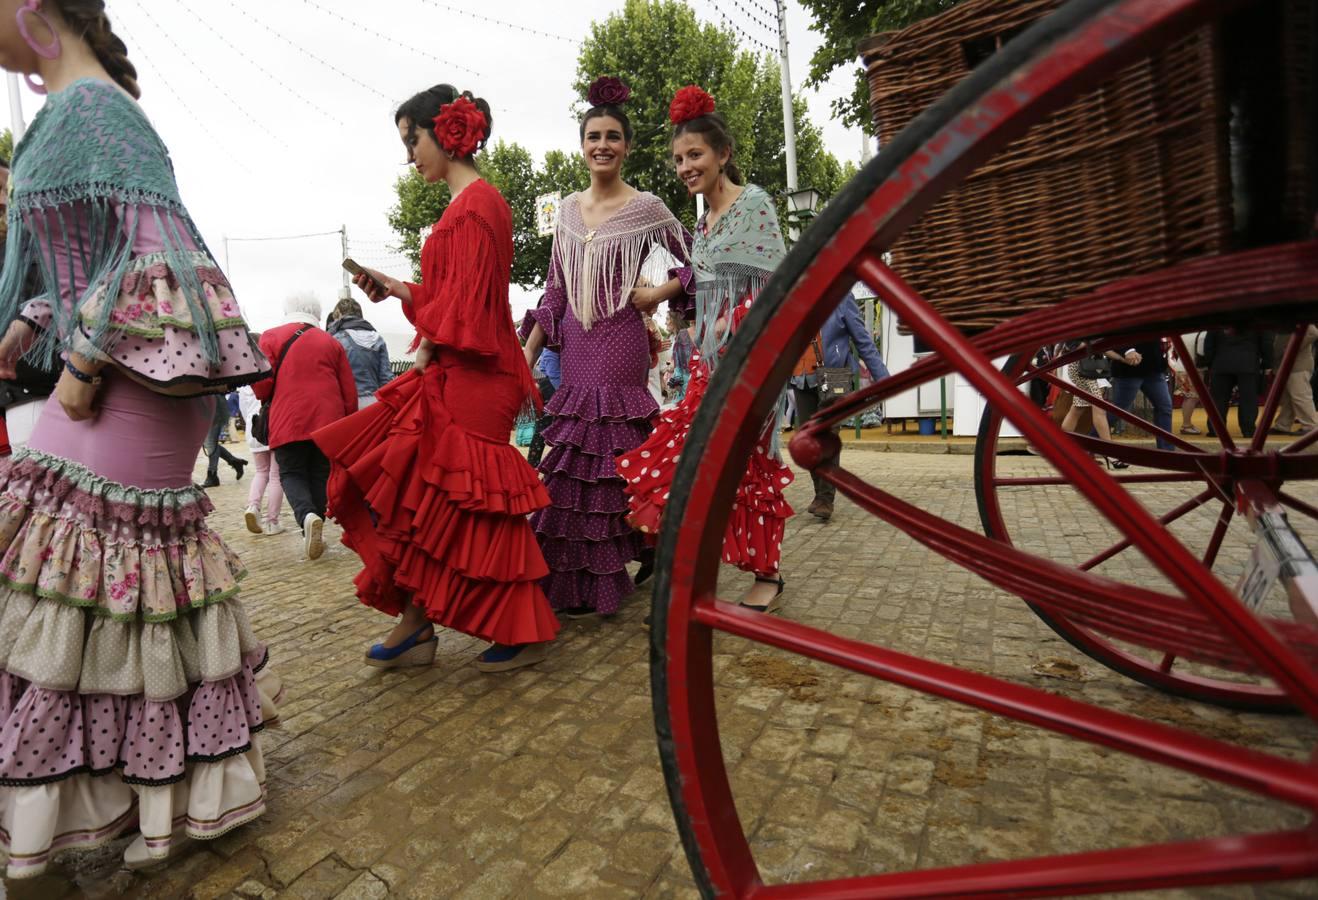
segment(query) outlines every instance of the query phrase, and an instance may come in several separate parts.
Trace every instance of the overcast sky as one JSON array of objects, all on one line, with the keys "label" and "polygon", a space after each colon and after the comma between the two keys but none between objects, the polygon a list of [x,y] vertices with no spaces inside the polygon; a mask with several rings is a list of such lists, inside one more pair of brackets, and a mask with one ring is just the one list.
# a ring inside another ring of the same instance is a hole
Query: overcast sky
[{"label": "overcast sky", "polygon": [[[360,262],[399,276],[408,275],[406,261],[387,249],[395,240],[386,220],[405,155],[391,117],[400,101],[433,84],[446,81],[485,97],[494,107],[494,139],[519,142],[538,158],[549,149],[573,150],[578,146],[571,106],[580,40],[594,22],[622,7],[620,0],[456,0],[450,4],[428,0],[218,0],[109,0],[108,11],[139,72],[143,106],[170,149],[184,201],[230,278],[251,324],[260,330],[280,321],[283,298],[294,291],[314,291],[328,312],[341,288],[339,235],[292,241],[250,242],[237,239],[336,231],[346,224],[351,254]],[[849,90],[849,77],[836,76],[823,92],[804,92],[814,122],[823,128],[828,148],[840,159],[860,160],[862,136],[833,122],[829,103]],[[720,11],[734,18],[746,33],[769,45],[777,40],[745,12],[772,6],[772,0],[691,0],[699,19],[720,24]],[[787,3],[793,82],[798,91],[819,38],[798,2]],[[366,314],[399,350],[411,332],[395,301],[387,301]],[[23,88],[24,116],[29,123],[41,100]],[[512,306],[519,311],[537,299],[513,286]],[[572,40],[517,30],[514,24]]]}]

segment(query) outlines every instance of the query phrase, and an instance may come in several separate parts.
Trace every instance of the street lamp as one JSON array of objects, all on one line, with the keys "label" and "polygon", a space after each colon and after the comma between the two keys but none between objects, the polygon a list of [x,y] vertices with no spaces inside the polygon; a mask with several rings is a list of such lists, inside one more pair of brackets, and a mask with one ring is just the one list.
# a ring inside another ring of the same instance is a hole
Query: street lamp
[{"label": "street lamp", "polygon": [[819,206],[821,198],[820,193],[816,188],[806,186],[786,193],[789,222],[789,235],[792,241],[798,240],[801,231],[815,215]]}]

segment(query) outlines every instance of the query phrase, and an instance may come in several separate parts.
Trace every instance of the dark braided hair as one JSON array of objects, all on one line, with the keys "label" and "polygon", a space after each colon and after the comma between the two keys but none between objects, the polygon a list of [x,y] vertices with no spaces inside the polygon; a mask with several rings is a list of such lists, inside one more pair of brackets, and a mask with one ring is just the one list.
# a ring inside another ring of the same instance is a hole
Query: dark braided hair
[{"label": "dark braided hair", "polygon": [[482,98],[477,98],[469,91],[458,92],[456,88],[448,84],[439,84],[415,95],[400,106],[395,113],[396,124],[406,118],[410,124],[409,135],[413,135],[418,127],[427,131],[439,142],[434,133],[434,120],[440,113],[442,107],[452,103],[460,97],[470,100],[484,115],[487,123],[486,134],[473,152],[473,156],[484,148],[492,132],[493,119],[490,105]]},{"label": "dark braided hair", "polygon": [[128,58],[126,45],[114,32],[105,9],[105,0],[55,0],[55,5],[71,30],[80,35],[94,52],[98,60],[114,81],[135,99],[140,99],[141,93],[137,80],[137,70]]},{"label": "dark braided hair", "polygon": [[729,151],[730,155],[724,171],[732,183],[739,186],[745,183],[733,157],[735,153],[735,143],[727,124],[721,115],[715,111],[679,123],[674,129],[673,140],[685,134],[699,134],[716,154],[722,153],[725,149]]}]

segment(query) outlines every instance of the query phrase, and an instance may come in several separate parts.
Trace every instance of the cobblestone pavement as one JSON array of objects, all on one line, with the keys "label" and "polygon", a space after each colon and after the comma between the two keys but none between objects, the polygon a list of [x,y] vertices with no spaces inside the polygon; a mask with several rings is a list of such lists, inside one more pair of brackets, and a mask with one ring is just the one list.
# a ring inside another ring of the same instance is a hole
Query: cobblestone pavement
[{"label": "cobblestone pavement", "polygon": [[[351,596],[356,557],[337,545],[318,563],[301,562],[299,536],[250,537],[240,524],[246,486],[227,482],[212,494],[219,509],[213,521],[251,567],[243,598],[289,689],[281,723],[263,734],[269,777],[269,816],[143,875],[119,868],[122,841],[97,853],[67,856],[38,882],[7,885],[11,897],[143,897],[474,898],[577,896],[685,896],[694,893],[665,795],[651,726],[644,591],[612,622],[569,622],[547,663],[507,675],[480,675],[469,665],[481,646],[460,635],[444,634],[434,668],[387,673],[362,666],[361,654],[388,626]],[[766,880],[783,881],[933,866],[1278,828],[1300,820],[1292,810],[1206,781],[734,639],[715,643],[723,743],[740,811]],[[784,569],[789,582],[785,615],[817,626],[1299,758],[1314,745],[1314,726],[1299,718],[1246,715],[1164,697],[1075,654],[1017,599],[990,588],[841,500],[830,525],[800,515],[789,524]],[[969,457],[848,452],[851,469],[969,527],[979,526]],[[1074,562],[1107,540],[1087,509],[1055,490],[1019,489],[1006,498],[1017,540]],[[1195,890],[1193,897],[1312,896],[1314,884]],[[1187,496],[1184,486],[1152,487],[1146,494],[1160,512]],[[1235,535],[1221,564],[1227,578],[1244,560],[1243,535]],[[1039,460],[1003,456],[1004,471],[1039,472]],[[788,491],[799,510],[809,502],[808,478]]]}]

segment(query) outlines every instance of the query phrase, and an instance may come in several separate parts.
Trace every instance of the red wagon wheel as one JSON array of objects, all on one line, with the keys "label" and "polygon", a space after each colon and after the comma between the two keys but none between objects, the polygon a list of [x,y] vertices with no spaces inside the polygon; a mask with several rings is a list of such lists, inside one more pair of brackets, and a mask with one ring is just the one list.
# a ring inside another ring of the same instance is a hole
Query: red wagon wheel
[{"label": "red wagon wheel", "polygon": [[[1078,336],[1179,329],[1181,323],[1219,321],[1248,306],[1256,318],[1290,307],[1311,318],[1318,291],[1318,246],[1310,242],[1192,263],[1017,319],[970,339],[951,326],[884,264],[882,254],[911,223],[961,178],[1033,123],[1128,62],[1207,20],[1225,4],[1202,0],[1077,0],[1015,39],[901,134],[839,194],[784,262],[733,338],[698,412],[679,465],[661,541],[652,618],[652,691],[660,754],[677,823],[697,885],[707,896],[945,897],[1038,896],[1303,877],[1318,873],[1318,835],[1307,829],[791,885],[764,886],[734,803],[719,739],[712,669],[713,632],[728,633],[1262,794],[1318,812],[1318,770],[1292,759],[1253,751],[959,668],[918,658],[718,601],[717,573],[733,496],[759,431],[809,340],[854,281],[863,280],[936,352],[905,372],[843,399],[803,427],[792,440],[792,456],[864,509],[990,582],[1087,624],[1100,621],[1126,638],[1150,631],[1185,655],[1251,665],[1310,717],[1318,716],[1314,596],[1301,596],[1292,628],[1280,629],[1254,615],[1148,512],[1027,400],[990,360]],[[1097,510],[1125,535],[1176,592],[1122,588],[1111,579],[1045,560],[933,515],[841,469],[833,425],[876,402],[956,370],[966,377]],[[1241,479],[1238,491],[1252,492],[1258,479]],[[1227,271],[1239,287],[1221,289]],[[1149,290],[1163,300],[1154,311]]]},{"label": "red wagon wheel", "polygon": [[[1078,435],[1077,442],[1088,451],[1132,466],[1113,478],[1150,508],[1159,511],[1158,521],[1202,560],[1204,567],[1232,588],[1240,579],[1255,534],[1244,516],[1237,516],[1236,481],[1262,475],[1270,495],[1286,508],[1297,532],[1313,535],[1318,526],[1318,510],[1295,495],[1294,484],[1318,479],[1318,454],[1297,452],[1294,440],[1280,440],[1270,431],[1283,387],[1298,363],[1305,323],[1296,327],[1277,367],[1254,439],[1236,442],[1226,429],[1226,411],[1216,408],[1199,373],[1191,367],[1186,372],[1208,413],[1213,436],[1208,447],[1155,427],[1072,383],[1063,374],[1076,357],[1104,344],[1128,345],[1130,337],[1094,342],[1033,365],[1024,353],[1011,359],[1003,371],[1019,385],[1038,378],[1102,413],[1112,415],[1158,435],[1174,452]],[[1228,707],[1261,712],[1293,712],[1294,705],[1278,685],[1254,674],[1214,668],[1117,640],[1040,606],[1031,605],[1042,620],[1075,647],[1105,665],[1144,684],[1178,695]],[[981,521],[986,535],[1014,546],[1036,545],[1033,552],[1046,552],[1040,533],[1021,537],[1014,509],[1044,504],[1053,509],[1073,509],[1078,517],[1088,518],[1088,507],[1062,476],[1035,456],[1003,457],[1005,419],[1000,410],[989,407],[982,417],[975,454],[975,487]],[[1078,567],[1082,571],[1106,572],[1123,585],[1146,584],[1157,575],[1123,535],[1110,532]],[[1283,627],[1294,620],[1280,590],[1263,599],[1262,613]],[[1190,357],[1179,335],[1167,335],[1184,359]],[[1251,310],[1246,315],[1250,325],[1258,324]]]}]

